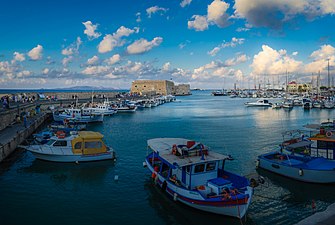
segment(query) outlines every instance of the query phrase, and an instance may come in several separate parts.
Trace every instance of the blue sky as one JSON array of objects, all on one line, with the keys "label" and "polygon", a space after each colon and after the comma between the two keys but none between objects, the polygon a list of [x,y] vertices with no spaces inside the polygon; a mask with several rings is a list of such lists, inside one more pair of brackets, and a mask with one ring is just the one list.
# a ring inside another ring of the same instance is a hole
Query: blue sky
[{"label": "blue sky", "polygon": [[329,59],[331,75],[335,73],[335,44],[333,27],[335,23],[335,0],[238,0],[234,1],[210,0],[156,0],[136,1],[132,0],[114,1],[76,1],[26,1],[3,1],[0,10],[0,18],[2,22],[0,40],[0,88],[52,88],[88,85],[115,88],[129,88],[134,79],[171,79],[178,83],[190,83],[192,88],[232,88],[234,83],[239,87],[250,88],[259,83],[269,83],[276,85],[284,83],[286,71],[291,79],[301,82],[310,82],[320,70],[322,83],[327,84],[327,67]]}]

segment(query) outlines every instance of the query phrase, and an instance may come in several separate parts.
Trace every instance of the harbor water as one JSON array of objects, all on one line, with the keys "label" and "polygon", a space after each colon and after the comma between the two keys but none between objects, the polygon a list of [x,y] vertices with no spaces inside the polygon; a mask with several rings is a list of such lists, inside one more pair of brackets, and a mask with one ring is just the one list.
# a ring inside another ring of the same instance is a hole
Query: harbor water
[{"label": "harbor water", "polygon": [[[84,225],[125,224],[174,224],[178,225],[205,224],[293,224],[317,211],[322,211],[335,201],[334,185],[319,185],[302,183],[266,172],[255,170],[255,161],[258,155],[276,149],[282,140],[282,132],[295,129],[303,129],[303,125],[323,122],[334,118],[335,110],[320,109],[304,110],[300,106],[290,110],[281,109],[244,107],[244,102],[253,100],[249,99],[230,98],[223,96],[211,96],[209,91],[195,91],[192,96],[178,97],[175,102],[148,109],[139,110],[135,113],[119,113],[111,117],[105,117],[104,123],[89,125],[87,129],[102,132],[105,142],[114,148],[119,159],[115,162],[109,161],[74,164],[54,163],[36,160],[30,152],[20,151],[12,156],[10,162],[0,165],[0,224],[79,224]],[[153,185],[149,171],[141,165],[147,153],[146,140],[158,137],[179,137],[201,141],[215,151],[230,155],[235,159],[226,163],[226,170],[250,177],[260,175],[265,178],[265,183],[256,188],[253,199],[246,218],[241,220],[199,211],[175,202],[162,193],[162,191]]]}]

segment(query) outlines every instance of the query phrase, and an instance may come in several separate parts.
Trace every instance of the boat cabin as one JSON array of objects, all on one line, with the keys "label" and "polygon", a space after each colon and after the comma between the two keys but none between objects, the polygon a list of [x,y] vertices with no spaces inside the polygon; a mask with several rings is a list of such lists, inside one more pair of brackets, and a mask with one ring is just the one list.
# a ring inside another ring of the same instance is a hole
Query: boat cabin
[{"label": "boat cabin", "polygon": [[224,167],[224,161],[230,157],[215,152],[209,151],[208,147],[203,145],[203,144],[192,141],[186,141],[182,142],[178,138],[167,150],[164,145],[153,142],[157,139],[148,140],[149,148],[154,151],[149,156],[149,162],[156,172],[162,175],[166,179],[173,182],[178,185],[190,190],[199,188],[199,186],[205,189],[209,187],[208,193],[214,191],[215,195],[221,193],[223,188],[227,188],[231,182],[222,178]]},{"label": "boat cabin", "polygon": [[50,139],[46,145],[50,146],[50,148],[71,148],[74,155],[75,154],[96,154],[103,153],[107,152],[108,148],[104,143],[102,140],[103,136],[103,135],[97,132],[87,131],[79,131],[77,135],[72,135],[67,137],[65,136],[61,133],[58,134],[54,137]]}]

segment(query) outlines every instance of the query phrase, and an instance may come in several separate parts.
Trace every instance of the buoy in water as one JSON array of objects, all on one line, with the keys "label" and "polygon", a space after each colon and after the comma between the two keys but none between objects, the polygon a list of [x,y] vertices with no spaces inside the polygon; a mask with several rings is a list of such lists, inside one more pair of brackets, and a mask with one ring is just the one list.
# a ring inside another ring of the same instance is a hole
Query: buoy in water
[{"label": "buoy in water", "polygon": [[79,164],[79,162],[77,161],[74,162],[77,164]]},{"label": "buoy in water", "polygon": [[118,181],[119,177],[118,175],[115,175],[114,178],[115,181]]},{"label": "buoy in water", "polygon": [[174,201],[177,201],[178,194],[176,193],[174,193],[173,197]]}]

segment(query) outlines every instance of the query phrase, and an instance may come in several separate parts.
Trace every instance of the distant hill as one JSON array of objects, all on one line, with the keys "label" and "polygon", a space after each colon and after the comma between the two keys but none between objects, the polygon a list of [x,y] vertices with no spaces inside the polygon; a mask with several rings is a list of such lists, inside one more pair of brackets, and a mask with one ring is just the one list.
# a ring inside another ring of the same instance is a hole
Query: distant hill
[{"label": "distant hill", "polygon": [[84,90],[88,91],[95,90],[117,90],[114,88],[109,88],[101,86],[72,86],[74,87],[58,88],[55,90]]}]

